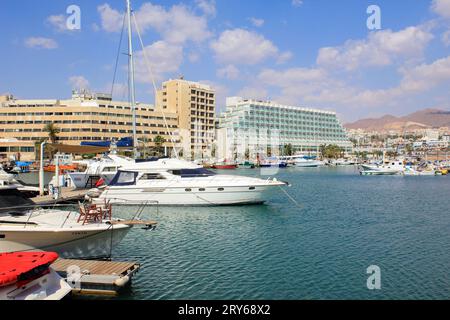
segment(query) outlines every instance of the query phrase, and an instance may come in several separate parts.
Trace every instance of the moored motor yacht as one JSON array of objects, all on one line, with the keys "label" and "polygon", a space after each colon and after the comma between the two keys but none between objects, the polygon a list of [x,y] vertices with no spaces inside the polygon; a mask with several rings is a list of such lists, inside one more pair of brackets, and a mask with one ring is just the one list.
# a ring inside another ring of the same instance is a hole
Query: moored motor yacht
[{"label": "moored motor yacht", "polygon": [[107,201],[114,204],[155,204],[167,206],[216,206],[225,205],[256,204],[265,203],[264,193],[267,189],[286,185],[286,183],[271,179],[266,180],[248,177],[218,174],[186,161],[174,159],[165,159],[154,163],[152,168],[150,164],[132,166],[128,168],[121,168],[111,183],[101,193],[98,199],[102,201]]},{"label": "moored motor yacht", "polygon": [[85,162],[86,170],[82,172],[74,172],[68,173],[74,185],[78,189],[85,189],[89,187],[93,187],[97,181],[101,179],[107,184],[113,179],[117,172],[122,166],[126,166],[131,165],[135,163],[135,161],[129,158],[119,156],[112,154],[103,157],[99,160],[93,160],[86,163]]},{"label": "moored motor yacht", "polygon": [[321,161],[320,161],[313,157],[299,157],[295,159],[294,163],[296,167],[307,168],[316,168],[324,165],[325,164]]},{"label": "moored motor yacht", "polygon": [[[110,257],[112,249],[124,238],[132,226],[117,220],[113,220],[103,216],[86,222],[83,216],[78,210],[69,211],[52,209],[36,209],[18,213],[14,208],[15,214],[0,217],[0,252],[17,252],[43,250],[57,252],[62,258],[81,259],[88,259]],[[87,214],[94,215],[93,209],[89,208]]]},{"label": "moored motor yacht", "polygon": [[370,165],[364,164],[360,165],[360,171],[361,175],[397,175],[402,174],[405,172],[406,168],[404,164],[404,161],[400,160],[395,160],[391,161],[386,161],[382,164],[378,165]]},{"label": "moored motor yacht", "polygon": [[148,227],[154,225],[154,222],[140,220],[141,209],[132,220],[113,219],[112,214],[112,207],[109,203],[85,204],[80,204],[71,210],[37,208],[30,200],[25,198],[14,186],[9,185],[8,187],[0,187],[0,252],[17,252],[43,250],[57,252],[62,258],[85,259],[109,257],[113,248],[124,238],[133,225],[144,225]]}]

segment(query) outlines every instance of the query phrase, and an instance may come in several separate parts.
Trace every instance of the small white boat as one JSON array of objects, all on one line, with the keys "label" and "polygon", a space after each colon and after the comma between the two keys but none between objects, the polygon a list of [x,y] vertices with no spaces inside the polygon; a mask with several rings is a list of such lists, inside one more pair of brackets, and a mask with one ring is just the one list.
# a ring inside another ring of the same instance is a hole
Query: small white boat
[{"label": "small white boat", "polygon": [[305,157],[301,158],[299,158],[295,159],[295,166],[303,168],[316,168],[324,165],[325,164],[321,161],[314,159],[303,158]]},{"label": "small white boat", "polygon": [[406,168],[403,161],[396,160],[394,161],[390,161],[383,163],[385,164],[377,165],[368,165],[364,164],[360,166],[361,170],[360,171],[361,175],[397,175],[402,174],[405,172]]},{"label": "small white boat", "polygon": [[102,179],[105,184],[109,184],[116,174],[121,167],[131,165],[135,163],[132,159],[119,156],[110,154],[112,155],[105,156],[99,160],[94,160],[86,163],[86,170],[82,172],[77,172],[69,173],[70,178],[74,185],[78,189],[82,189],[91,188],[95,185],[91,185],[91,183],[94,183],[100,179]]}]

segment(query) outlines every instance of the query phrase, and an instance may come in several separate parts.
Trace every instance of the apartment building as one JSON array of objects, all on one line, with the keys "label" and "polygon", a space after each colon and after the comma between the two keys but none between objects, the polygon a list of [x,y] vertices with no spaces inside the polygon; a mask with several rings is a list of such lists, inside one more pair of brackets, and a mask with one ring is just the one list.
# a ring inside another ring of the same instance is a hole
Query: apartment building
[{"label": "apartment building", "polygon": [[178,115],[178,126],[180,134],[184,157],[193,159],[208,158],[211,154],[215,131],[215,115],[216,101],[215,90],[210,86],[181,79],[167,81],[163,83],[162,89],[158,91],[158,102],[164,111],[169,113]]},{"label": "apartment building", "polygon": [[[117,139],[133,136],[132,112],[129,102],[113,101],[110,95],[73,92],[71,99],[65,100],[50,99],[46,100],[22,100],[10,95],[0,97],[0,138],[3,142],[1,147],[5,154],[10,155],[11,147],[14,153],[23,149],[25,158],[34,154],[34,148],[30,145],[48,138],[48,134],[43,128],[49,123],[54,123],[60,130],[57,142],[65,144],[78,145],[83,141],[95,141]],[[165,146],[172,147],[172,141],[179,144],[178,130],[178,115],[168,111],[164,113],[165,120],[162,113],[155,110],[153,105],[137,103],[136,111],[137,117],[137,135],[140,146],[145,145],[149,147],[155,146],[154,142],[155,136],[162,136],[166,141]]]}]

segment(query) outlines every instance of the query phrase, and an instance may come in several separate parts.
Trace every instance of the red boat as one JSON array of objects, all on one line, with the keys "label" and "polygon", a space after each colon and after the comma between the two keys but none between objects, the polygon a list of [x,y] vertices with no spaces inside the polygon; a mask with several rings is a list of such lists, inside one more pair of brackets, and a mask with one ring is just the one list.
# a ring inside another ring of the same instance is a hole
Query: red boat
[{"label": "red boat", "polygon": [[213,169],[222,170],[233,170],[238,168],[237,164],[219,163],[221,164],[215,164],[213,165]]},{"label": "red boat", "polygon": [[[66,172],[72,172],[77,170],[78,166],[76,165],[60,165],[59,168],[61,174],[65,173]],[[47,172],[55,172],[56,168],[56,166],[54,165],[49,165],[44,167],[44,171]]]},{"label": "red boat", "polygon": [[47,273],[50,265],[58,259],[58,254],[51,252],[23,252],[18,253],[4,253],[0,254],[0,287],[4,287],[10,285],[18,283],[18,287],[20,283],[30,281]]},{"label": "red boat", "polygon": [[0,253],[0,300],[60,300],[70,293],[72,288],[49,266],[58,259],[58,254],[53,252],[18,252],[14,253]]}]

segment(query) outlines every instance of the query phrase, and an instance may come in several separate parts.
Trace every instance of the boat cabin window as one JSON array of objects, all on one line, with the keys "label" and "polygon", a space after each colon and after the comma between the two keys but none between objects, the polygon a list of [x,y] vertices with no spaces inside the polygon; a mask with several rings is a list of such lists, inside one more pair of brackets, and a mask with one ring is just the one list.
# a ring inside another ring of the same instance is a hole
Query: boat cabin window
[{"label": "boat cabin window", "polygon": [[138,174],[137,172],[119,171],[111,182],[109,186],[126,186],[135,185]]},{"label": "boat cabin window", "polygon": [[143,175],[142,176],[139,180],[165,180],[166,178],[160,174],[156,173],[147,173]]},{"label": "boat cabin window", "polygon": [[180,176],[183,178],[203,177],[207,177],[216,175],[215,173],[206,169],[201,168],[199,169],[189,169],[173,170],[169,172],[173,174],[173,175]]},{"label": "boat cabin window", "polygon": [[115,172],[119,169],[116,167],[105,167],[102,172],[106,173],[107,172]]}]

